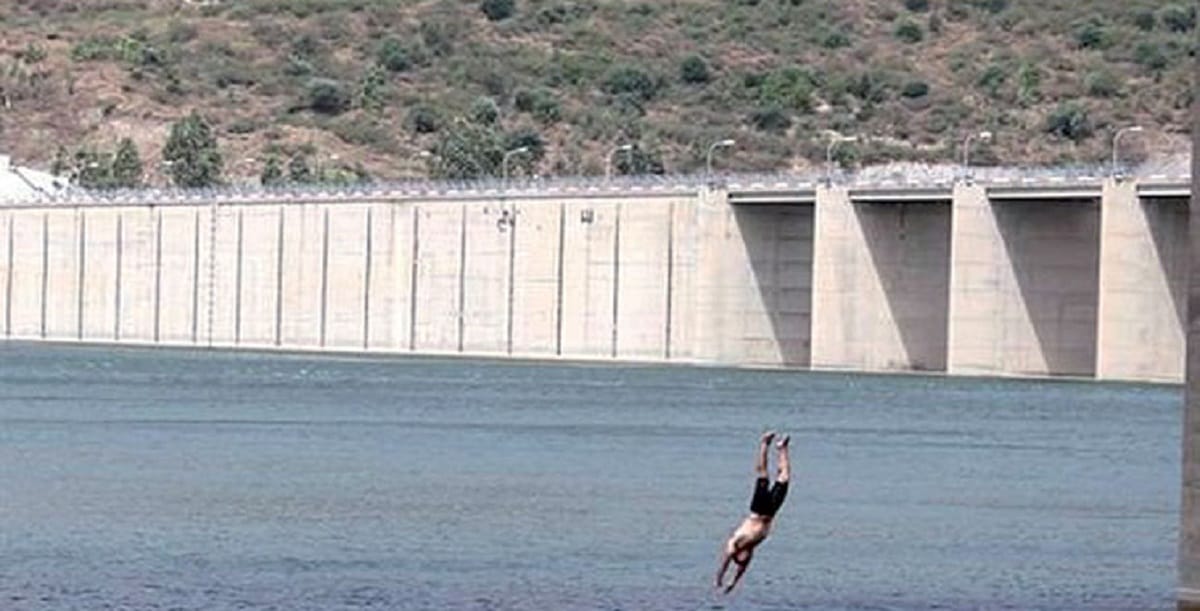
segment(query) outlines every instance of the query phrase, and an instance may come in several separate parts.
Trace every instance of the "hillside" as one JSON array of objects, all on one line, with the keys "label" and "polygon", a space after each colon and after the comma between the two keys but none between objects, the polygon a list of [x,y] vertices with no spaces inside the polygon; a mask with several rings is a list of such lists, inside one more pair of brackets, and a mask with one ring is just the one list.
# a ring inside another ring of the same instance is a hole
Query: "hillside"
[{"label": "hillside", "polygon": [[798,170],[824,162],[823,129],[874,136],[871,141],[841,149],[847,163],[954,160],[964,134],[988,129],[997,137],[972,154],[980,163],[1031,164],[1081,163],[1108,159],[1112,129],[1137,122],[1148,131],[1127,141],[1131,158],[1183,152],[1194,68],[1195,8],[1188,0],[491,0],[244,0],[220,3],[177,0],[9,0],[0,9],[0,148],[25,166],[50,167],[60,145],[69,156],[81,149],[113,150],[121,137],[132,137],[153,176],[171,123],[195,109],[216,128],[229,181],[259,176],[265,159],[311,154],[311,164],[390,178],[423,175],[430,169],[419,152],[433,148],[446,156],[477,154],[479,168],[492,173],[504,148],[529,143],[539,156],[526,171],[556,174],[602,174],[606,153],[621,142],[637,142],[641,167],[682,173],[702,167],[708,143],[736,137],[738,150],[720,155],[721,167],[745,171]]}]

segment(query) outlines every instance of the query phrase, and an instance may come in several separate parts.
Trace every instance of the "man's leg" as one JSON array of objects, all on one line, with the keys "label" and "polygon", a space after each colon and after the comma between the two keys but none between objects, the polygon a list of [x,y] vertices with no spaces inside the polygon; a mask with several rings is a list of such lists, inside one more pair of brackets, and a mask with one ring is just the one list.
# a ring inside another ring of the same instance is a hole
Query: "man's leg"
[{"label": "man's leg", "polygon": [[790,479],[790,472],[789,449],[790,435],[784,435],[777,443],[778,465],[778,471],[776,481],[780,483],[787,483]]},{"label": "man's leg", "polygon": [[778,470],[776,480],[771,489],[771,503],[774,507],[776,511],[782,506],[787,494],[790,477],[790,471],[789,448],[790,436],[785,435],[777,442],[778,464]]},{"label": "man's leg", "polygon": [[776,434],[772,431],[767,431],[762,436],[756,466],[756,472],[760,478],[768,478],[768,453],[771,442]]}]

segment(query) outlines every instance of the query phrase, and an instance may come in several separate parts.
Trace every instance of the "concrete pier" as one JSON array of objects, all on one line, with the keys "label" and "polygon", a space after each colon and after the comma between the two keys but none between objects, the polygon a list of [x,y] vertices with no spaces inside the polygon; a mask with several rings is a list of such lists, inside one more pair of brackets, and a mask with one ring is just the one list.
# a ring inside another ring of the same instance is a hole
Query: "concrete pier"
[{"label": "concrete pier", "polygon": [[[1191,206],[1189,214],[1188,243],[1187,308],[1186,312],[1187,330],[1186,381],[1182,429],[1182,484],[1179,544],[1177,601],[1179,611],[1200,611],[1200,207]],[[1200,197],[1200,122],[1193,121],[1192,198]],[[1200,110],[1199,101],[1193,109]]]}]

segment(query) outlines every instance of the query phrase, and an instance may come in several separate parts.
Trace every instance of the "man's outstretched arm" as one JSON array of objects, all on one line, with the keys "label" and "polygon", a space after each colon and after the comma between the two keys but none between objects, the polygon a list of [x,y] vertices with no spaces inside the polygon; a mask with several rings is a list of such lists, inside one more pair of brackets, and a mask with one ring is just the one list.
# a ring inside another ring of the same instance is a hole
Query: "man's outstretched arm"
[{"label": "man's outstretched arm", "polygon": [[727,551],[722,553],[722,559],[717,573],[715,579],[715,586],[718,588],[722,587],[725,573],[726,573],[729,565],[733,558],[733,555]]},{"label": "man's outstretched arm", "polygon": [[753,555],[748,553],[745,557],[745,561],[736,561],[737,567],[735,574],[730,584],[724,590],[727,595],[729,593],[735,588],[742,578],[747,569]]}]

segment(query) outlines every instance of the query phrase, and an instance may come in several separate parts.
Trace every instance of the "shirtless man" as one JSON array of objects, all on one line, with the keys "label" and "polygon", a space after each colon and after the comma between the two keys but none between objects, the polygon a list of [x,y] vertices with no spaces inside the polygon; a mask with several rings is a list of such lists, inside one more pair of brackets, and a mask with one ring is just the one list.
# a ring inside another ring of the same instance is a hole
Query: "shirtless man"
[{"label": "shirtless man", "polygon": [[725,574],[731,562],[737,565],[736,572],[731,583],[724,590],[725,594],[731,592],[742,578],[752,558],[754,550],[768,535],[774,517],[786,497],[790,475],[790,469],[788,452],[789,436],[785,435],[777,442],[778,470],[775,483],[771,485],[768,479],[768,451],[776,433],[770,431],[762,435],[756,467],[757,478],[749,514],[724,545],[721,562],[716,578],[716,588],[722,588]]}]

